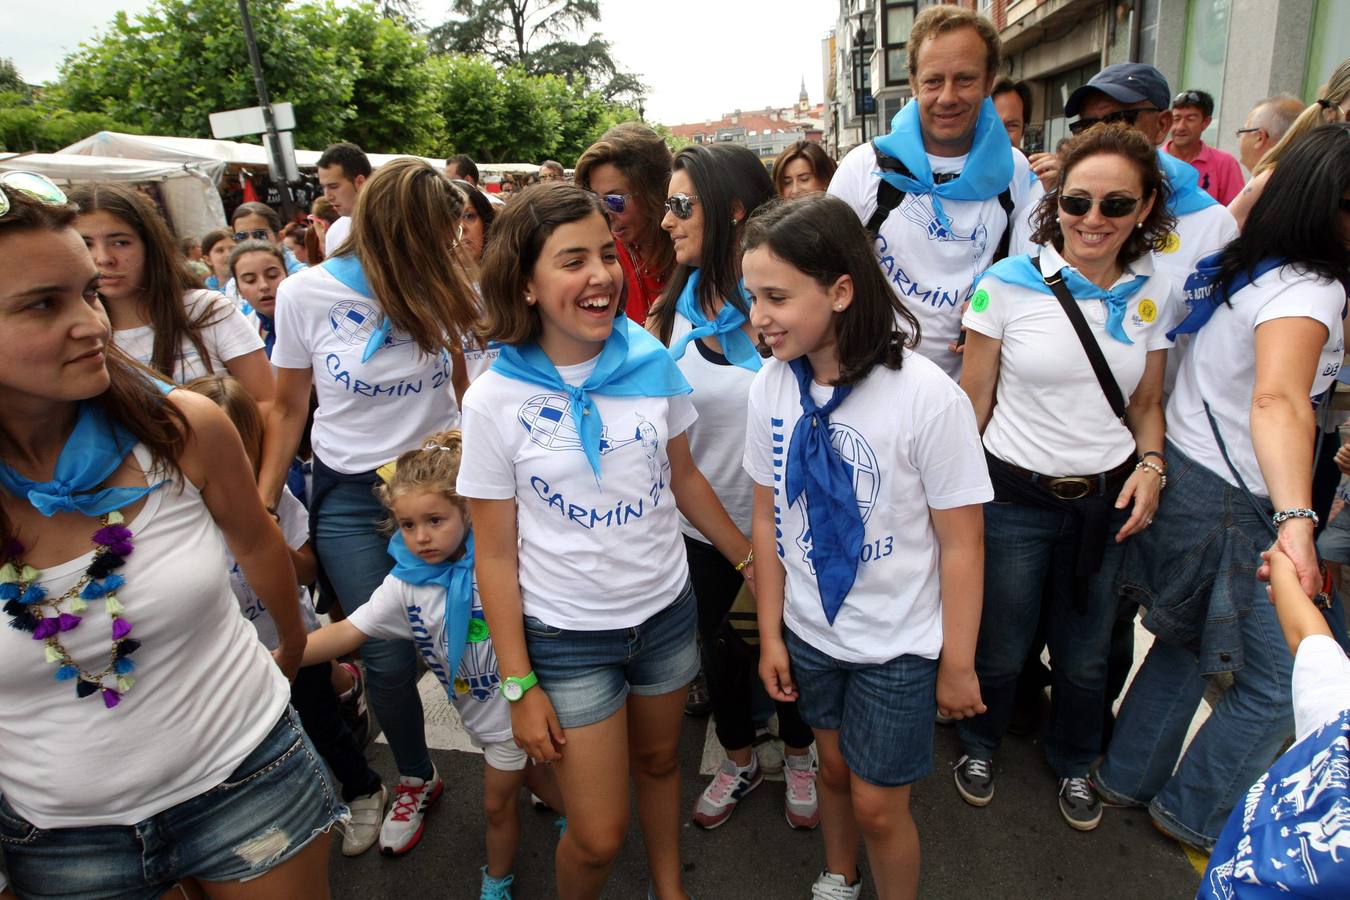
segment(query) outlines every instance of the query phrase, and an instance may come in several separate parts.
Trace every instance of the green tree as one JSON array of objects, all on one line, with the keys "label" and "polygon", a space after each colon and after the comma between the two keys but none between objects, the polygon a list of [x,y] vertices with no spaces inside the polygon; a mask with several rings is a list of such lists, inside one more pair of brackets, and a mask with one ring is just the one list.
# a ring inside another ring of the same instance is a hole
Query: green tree
[{"label": "green tree", "polygon": [[7,94],[15,94],[22,100],[32,99],[32,89],[22,78],[11,58],[0,58],[0,95]]},{"label": "green tree", "polygon": [[500,67],[518,66],[531,75],[557,75],[573,80],[582,80],[589,89],[600,92],[606,99],[635,98],[645,90],[638,77],[621,69],[612,57],[612,45],[596,33],[580,43],[574,38],[600,17],[599,0],[454,0],[452,11],[456,17],[431,30],[432,48],[445,52],[464,54],[483,54]]}]

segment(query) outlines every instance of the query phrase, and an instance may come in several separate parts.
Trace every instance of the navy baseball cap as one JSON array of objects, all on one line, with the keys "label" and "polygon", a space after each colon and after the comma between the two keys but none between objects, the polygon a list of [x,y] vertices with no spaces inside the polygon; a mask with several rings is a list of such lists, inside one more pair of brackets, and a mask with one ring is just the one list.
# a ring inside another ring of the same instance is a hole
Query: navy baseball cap
[{"label": "navy baseball cap", "polygon": [[1170,88],[1162,74],[1153,66],[1137,63],[1121,63],[1109,66],[1097,73],[1087,83],[1074,90],[1065,104],[1064,112],[1067,117],[1076,117],[1084,100],[1094,91],[1098,91],[1122,103],[1131,104],[1146,100],[1159,110],[1168,110],[1171,104]]}]

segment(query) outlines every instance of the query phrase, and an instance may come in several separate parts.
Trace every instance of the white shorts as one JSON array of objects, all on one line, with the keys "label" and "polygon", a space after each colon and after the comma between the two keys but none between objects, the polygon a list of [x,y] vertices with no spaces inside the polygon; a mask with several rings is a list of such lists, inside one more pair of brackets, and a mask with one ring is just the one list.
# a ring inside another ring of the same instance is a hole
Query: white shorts
[{"label": "white shorts", "polygon": [[483,751],[486,763],[493,768],[502,771],[519,771],[524,770],[529,761],[526,752],[515,744],[514,740],[509,738],[505,740],[479,745]]}]

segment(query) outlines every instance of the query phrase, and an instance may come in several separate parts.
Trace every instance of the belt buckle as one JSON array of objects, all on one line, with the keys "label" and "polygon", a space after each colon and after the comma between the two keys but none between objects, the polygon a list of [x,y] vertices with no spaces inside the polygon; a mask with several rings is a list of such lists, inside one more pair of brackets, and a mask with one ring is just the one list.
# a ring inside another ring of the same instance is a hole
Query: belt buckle
[{"label": "belt buckle", "polygon": [[1094,480],[1089,478],[1076,476],[1046,479],[1045,484],[1046,488],[1059,499],[1069,501],[1083,499],[1090,495],[1095,487]]}]

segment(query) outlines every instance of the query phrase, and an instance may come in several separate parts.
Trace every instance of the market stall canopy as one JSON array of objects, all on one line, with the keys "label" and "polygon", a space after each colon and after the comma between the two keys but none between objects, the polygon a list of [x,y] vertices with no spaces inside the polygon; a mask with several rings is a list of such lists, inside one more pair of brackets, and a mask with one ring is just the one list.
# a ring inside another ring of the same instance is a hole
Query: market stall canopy
[{"label": "market stall canopy", "polygon": [[[103,131],[61,149],[58,154],[94,155],[174,162],[221,162],[230,165],[252,168],[267,168],[266,152],[261,145],[222,140],[160,136],[135,135]],[[295,154],[299,168],[316,168],[321,151],[296,149]],[[377,168],[389,161],[408,154],[367,154],[372,166]],[[417,156],[438,169],[443,168],[444,160]],[[530,165],[529,170],[538,169]]]}]

